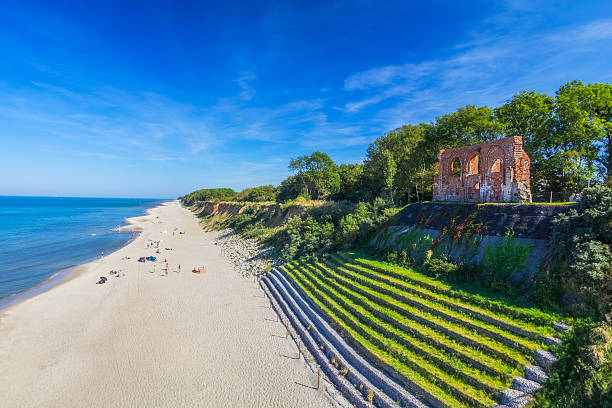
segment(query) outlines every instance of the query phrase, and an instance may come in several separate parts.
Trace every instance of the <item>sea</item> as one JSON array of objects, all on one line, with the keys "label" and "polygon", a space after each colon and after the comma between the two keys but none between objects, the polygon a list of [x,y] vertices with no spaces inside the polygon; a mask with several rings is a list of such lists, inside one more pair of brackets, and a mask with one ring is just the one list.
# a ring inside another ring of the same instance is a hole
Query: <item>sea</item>
[{"label": "sea", "polygon": [[114,232],[115,227],[126,224],[125,218],[143,215],[147,210],[166,200],[154,199],[32,197],[0,196],[0,310],[24,298],[41,293],[59,283],[72,267],[95,259],[103,253],[107,254],[127,244],[134,237],[132,232]]}]

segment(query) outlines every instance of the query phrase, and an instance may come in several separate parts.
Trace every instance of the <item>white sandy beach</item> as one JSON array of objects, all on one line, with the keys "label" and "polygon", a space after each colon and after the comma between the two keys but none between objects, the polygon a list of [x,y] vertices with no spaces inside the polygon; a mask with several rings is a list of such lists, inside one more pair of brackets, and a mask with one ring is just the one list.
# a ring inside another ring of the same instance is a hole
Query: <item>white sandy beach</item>
[{"label": "white sandy beach", "polygon": [[[324,391],[313,389],[318,380],[298,357],[295,345],[285,338],[285,330],[275,317],[257,284],[239,276],[214,244],[215,233],[204,232],[193,215],[174,201],[149,211],[148,215],[132,219],[133,224],[142,230],[138,238],[125,247],[101,259],[76,268],[62,284],[40,295],[23,301],[0,312],[0,407],[320,407],[333,406]],[[145,246],[149,239],[161,239],[160,255]],[[157,256],[159,262],[153,263],[139,263],[137,258],[149,255]],[[208,273],[200,275],[191,273],[191,268],[205,264]],[[166,277],[162,270],[164,258],[169,261],[170,270]],[[121,270],[122,276],[118,278],[108,275],[111,269]],[[101,275],[109,278],[103,286],[94,284]],[[186,234],[172,235],[175,225]]]}]

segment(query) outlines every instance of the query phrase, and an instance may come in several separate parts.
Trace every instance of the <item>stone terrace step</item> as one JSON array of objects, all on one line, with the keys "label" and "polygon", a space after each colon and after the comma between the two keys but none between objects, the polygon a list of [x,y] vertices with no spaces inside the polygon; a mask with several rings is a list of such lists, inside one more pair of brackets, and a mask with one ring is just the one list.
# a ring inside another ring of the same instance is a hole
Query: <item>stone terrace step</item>
[{"label": "stone terrace step", "polygon": [[[307,286],[311,286],[316,292],[320,292],[324,298],[329,298],[339,306],[329,306],[332,308],[339,308],[340,314],[351,320],[357,320],[352,322],[340,322],[341,325],[345,325],[355,331],[360,335],[371,340],[375,346],[381,349],[385,349],[385,343],[378,339],[371,338],[367,330],[358,323],[359,317],[352,316],[354,312],[351,306],[331,292],[327,286],[316,276],[317,272],[305,270],[300,266],[290,268],[291,273],[297,275],[297,280],[306,282]],[[439,379],[439,381],[430,381],[435,388],[445,389],[444,392],[460,401],[464,401],[466,404],[484,408],[484,405],[475,398],[456,385],[452,385],[445,379]],[[421,375],[428,377],[430,373],[425,374],[420,364],[416,363],[410,365],[410,369]],[[374,357],[377,365],[384,362],[380,358]],[[371,330],[378,332],[374,326],[366,325]],[[478,388],[470,384],[469,388]],[[334,287],[334,283],[330,281],[329,284]],[[467,387],[469,383],[463,383]],[[380,332],[383,336],[385,332]],[[327,301],[322,300],[324,304]],[[323,280],[327,281],[327,277]],[[395,371],[393,368],[389,370]],[[495,393],[499,392],[495,389]]]},{"label": "stone terrace step", "polygon": [[294,310],[298,310],[313,328],[318,336],[321,342],[324,342],[352,366],[368,380],[373,382],[373,387],[380,389],[388,395],[395,401],[399,400],[403,402],[403,406],[418,408],[425,408],[426,405],[367,361],[354,350],[352,348],[308,303],[295,287],[287,280],[283,274],[275,270],[272,274],[278,283],[278,287],[283,295],[293,303]]},{"label": "stone terrace step", "polygon": [[[323,371],[337,388],[347,398],[356,406],[363,408],[369,408],[370,404],[366,401],[358,390],[354,388],[350,382],[345,378],[336,373],[333,366],[322,352],[312,337],[299,323],[296,317],[280,295],[274,286],[266,277],[263,281],[274,298],[274,302],[279,311],[280,316],[280,309],[290,322],[292,326],[298,334],[300,338],[311,353],[315,358]],[[386,398],[376,398],[377,406],[386,407],[390,406]]]},{"label": "stone terrace step", "polygon": [[[433,292],[459,299],[479,307],[485,307],[482,305],[476,302],[468,296],[451,290],[437,287],[426,282],[409,277],[385,268],[368,264],[343,253],[338,253],[338,255],[348,262],[370,269],[377,271],[385,275],[391,276],[401,280],[406,280],[413,284],[421,286]],[[491,304],[485,308],[497,312],[516,318],[524,318],[533,319],[529,316],[523,316],[517,311],[495,304]],[[550,325],[546,322],[540,322],[539,324],[543,326]]]}]

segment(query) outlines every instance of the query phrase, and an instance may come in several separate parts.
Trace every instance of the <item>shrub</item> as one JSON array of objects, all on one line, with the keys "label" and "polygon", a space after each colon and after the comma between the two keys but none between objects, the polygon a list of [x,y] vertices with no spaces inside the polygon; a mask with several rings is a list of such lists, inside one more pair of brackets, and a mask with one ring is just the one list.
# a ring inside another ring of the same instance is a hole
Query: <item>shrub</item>
[{"label": "shrub", "polygon": [[459,269],[458,265],[448,261],[441,259],[436,258],[432,258],[425,261],[423,265],[423,269],[429,274],[437,278],[444,278],[451,277],[457,273]]},{"label": "shrub", "polygon": [[387,249],[383,255],[383,259],[387,262],[406,268],[408,268],[412,266],[414,262],[408,255],[406,251],[397,252],[390,249]]},{"label": "shrub", "polygon": [[275,201],[279,190],[278,188],[272,185],[264,185],[266,186],[261,186],[250,188],[243,190],[234,197],[236,201],[252,202],[256,202]]},{"label": "shrub", "polygon": [[504,292],[509,290],[509,285],[508,278],[514,274],[525,270],[527,266],[526,264],[531,250],[531,245],[525,244],[518,244],[515,239],[513,231],[509,229],[501,242],[495,245],[488,243],[486,247],[482,261],[482,266],[484,273],[483,279],[491,286],[498,289],[500,291]]},{"label": "shrub", "polygon": [[577,308],[581,313],[589,315],[594,313],[599,318],[612,311],[612,188],[605,186],[597,186],[584,191],[581,201],[566,214],[559,215],[553,222],[553,243],[558,249],[558,270],[554,279],[550,281],[551,285],[563,285],[566,293],[577,295],[583,303]]},{"label": "shrub", "polygon": [[184,205],[192,205],[198,201],[225,201],[230,200],[237,194],[234,190],[230,188],[214,188],[212,189],[205,189],[197,190],[188,194],[180,198]]},{"label": "shrub", "polygon": [[612,270],[612,254],[609,246],[599,241],[591,240],[593,241],[582,242],[576,245],[577,252],[574,256],[574,262],[570,267],[571,270],[581,277],[583,284],[592,287],[597,284],[602,282],[611,277],[610,271]]},{"label": "shrub", "polygon": [[553,408],[559,407],[570,408],[590,407],[595,408],[607,408],[612,407],[612,325],[609,317],[598,326],[591,323],[578,322],[571,331],[566,335],[563,343],[554,350],[560,360],[552,369],[549,382],[537,393],[532,407]]},{"label": "shrub", "polygon": [[561,406],[570,408],[587,407],[612,407],[612,322],[609,314],[612,310],[612,188],[605,186],[597,186],[584,191],[581,201],[567,213],[559,215],[553,222],[553,246],[557,249],[556,262],[550,269],[544,271],[537,277],[535,293],[540,303],[557,301],[563,304],[571,304],[574,312],[590,319],[576,322],[572,331],[566,335],[563,343],[554,350],[560,361],[553,367],[550,380],[537,395],[533,405],[538,407],[549,408]]}]

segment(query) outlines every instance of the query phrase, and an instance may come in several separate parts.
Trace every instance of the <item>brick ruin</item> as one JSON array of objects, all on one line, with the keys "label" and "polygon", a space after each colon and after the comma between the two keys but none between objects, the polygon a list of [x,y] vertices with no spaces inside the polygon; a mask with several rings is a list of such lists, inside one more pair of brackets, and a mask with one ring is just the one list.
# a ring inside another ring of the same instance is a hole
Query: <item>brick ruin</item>
[{"label": "brick ruin", "polygon": [[513,136],[489,142],[447,150],[439,150],[439,172],[434,181],[433,188],[433,199],[440,201],[504,202],[531,202],[530,181],[530,159],[523,149],[522,136]]}]

